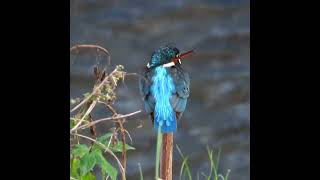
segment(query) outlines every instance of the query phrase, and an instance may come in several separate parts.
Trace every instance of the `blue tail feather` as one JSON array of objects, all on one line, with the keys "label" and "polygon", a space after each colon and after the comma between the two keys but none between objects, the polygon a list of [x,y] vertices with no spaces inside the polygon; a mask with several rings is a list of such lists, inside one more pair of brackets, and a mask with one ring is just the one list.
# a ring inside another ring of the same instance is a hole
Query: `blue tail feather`
[{"label": "blue tail feather", "polygon": [[175,87],[172,79],[166,68],[160,66],[156,68],[155,69],[155,73],[153,79],[153,83],[151,87],[151,91],[154,97],[155,101],[155,105],[154,114],[155,112],[154,121],[154,129],[157,130],[159,125],[160,127],[161,125],[161,132],[166,133],[175,132],[177,128],[176,116],[170,102],[170,98],[175,90]]},{"label": "blue tail feather", "polygon": [[[163,133],[167,133],[176,132],[177,128],[177,124],[176,117],[175,115],[171,116],[174,117],[173,119],[165,121],[164,123],[164,121],[160,121],[160,122],[156,120],[154,124],[154,130],[157,131],[158,127],[158,126],[162,124],[161,128],[161,132]],[[156,117],[158,116],[155,116],[155,119],[160,119]]]}]

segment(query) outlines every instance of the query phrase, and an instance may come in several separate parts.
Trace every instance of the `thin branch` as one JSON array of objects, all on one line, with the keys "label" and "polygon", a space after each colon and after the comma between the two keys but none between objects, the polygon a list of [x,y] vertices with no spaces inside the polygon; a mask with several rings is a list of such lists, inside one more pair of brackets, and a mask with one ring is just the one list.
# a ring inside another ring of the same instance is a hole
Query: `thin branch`
[{"label": "thin branch", "polygon": [[98,103],[102,104],[107,105],[107,103],[102,101],[98,101]]},{"label": "thin branch", "polygon": [[[123,126],[123,121],[126,119],[122,118],[117,120],[120,130],[122,137],[122,165],[124,169],[124,173],[122,173],[122,178],[120,179],[125,180],[126,180],[125,171],[126,173],[126,146],[125,148],[126,143],[125,136],[125,132]],[[106,103],[106,107],[113,113],[113,117],[114,117],[118,116],[118,113],[116,111],[111,105],[107,104]],[[118,129],[117,127],[116,131],[117,133]]]},{"label": "thin branch", "polygon": [[81,119],[76,125],[76,126],[73,127],[70,131],[70,133],[76,130],[84,120],[84,119],[88,114],[89,116],[89,114],[93,109],[95,106],[97,102],[98,101],[93,101],[92,103],[86,112]]},{"label": "thin branch", "polygon": [[107,147],[108,149],[110,146],[113,138],[112,136],[109,140]]},{"label": "thin branch", "polygon": [[108,104],[106,104],[106,106],[113,114],[113,116],[117,116],[118,115],[114,108],[110,105]]},{"label": "thin branch", "polygon": [[[97,135],[96,126],[95,127],[94,125],[90,127],[90,132],[95,139],[96,139]],[[89,123],[93,122],[93,121],[91,113],[89,115]]]},{"label": "thin branch", "polygon": [[131,116],[132,116],[141,112],[141,110],[137,110],[139,111],[135,111],[135,112],[124,115],[118,115],[114,117],[110,117],[97,120],[94,121],[85,125],[78,127],[78,129],[82,129],[87,128],[98,123],[105,121],[112,120],[116,120],[124,118]]},{"label": "thin branch", "polygon": [[113,156],[116,160],[120,169],[123,174],[124,170],[121,164],[121,163],[115,154],[108,148],[103,144],[91,138],[80,134],[74,133],[74,135],[87,139],[91,141],[92,141],[98,145],[100,145],[103,149],[104,147],[105,152],[107,152]]},{"label": "thin branch", "polygon": [[70,111],[71,112],[75,111],[77,109],[90,99],[93,95],[97,93],[97,92],[108,79],[110,75],[111,76],[112,76],[115,71],[117,71],[116,69],[112,72],[111,72],[109,76],[106,76],[104,80],[96,87],[90,95],[89,95],[81,102]]},{"label": "thin branch", "polygon": [[100,46],[96,45],[85,44],[83,45],[76,45],[70,48],[70,52],[72,52],[76,51],[76,53],[78,53],[80,49],[95,49],[100,50],[105,53],[108,57],[108,65],[110,65],[110,60],[111,62],[110,58],[111,56],[109,52],[104,48]]},{"label": "thin branch", "polygon": [[127,133],[129,138],[131,142],[131,145],[133,143],[132,139],[129,133],[126,129],[124,129],[126,133]]}]

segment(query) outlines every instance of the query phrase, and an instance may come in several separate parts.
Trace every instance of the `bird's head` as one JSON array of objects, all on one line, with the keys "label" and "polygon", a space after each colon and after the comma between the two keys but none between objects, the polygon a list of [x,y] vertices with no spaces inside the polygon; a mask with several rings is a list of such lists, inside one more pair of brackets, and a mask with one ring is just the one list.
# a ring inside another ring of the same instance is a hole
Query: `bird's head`
[{"label": "bird's head", "polygon": [[155,51],[153,53],[150,60],[147,65],[148,68],[154,68],[160,66],[166,67],[170,67],[176,65],[177,63],[181,64],[181,59],[184,58],[193,52],[192,50],[185,53],[181,54],[179,49],[175,47],[169,46],[163,46],[165,47],[161,47]]}]

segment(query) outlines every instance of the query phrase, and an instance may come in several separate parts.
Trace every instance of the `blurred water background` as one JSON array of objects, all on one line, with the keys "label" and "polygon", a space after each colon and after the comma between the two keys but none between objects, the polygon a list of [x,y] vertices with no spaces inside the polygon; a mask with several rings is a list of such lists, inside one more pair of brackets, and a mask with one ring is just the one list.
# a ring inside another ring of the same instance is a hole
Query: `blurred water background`
[{"label": "blurred water background", "polygon": [[[179,126],[179,130],[175,135],[174,143],[178,144],[185,155],[190,155],[189,162],[195,179],[198,170],[207,172],[209,168],[209,163],[206,150],[207,145],[214,148],[221,148],[220,171],[223,175],[231,168],[230,180],[250,180],[250,54],[250,0],[164,0],[158,1],[136,0],[70,0],[70,47],[76,44],[96,44],[106,48],[111,53],[112,69],[118,64],[124,65],[127,72],[140,72],[141,68],[145,66],[153,51],[160,46],[170,43],[175,45],[182,51],[194,49],[195,53],[183,61],[183,67],[191,75],[191,93],[185,113]],[[153,179],[154,173],[155,147],[155,135],[152,130],[151,122],[145,112],[128,119],[129,123],[124,124],[131,134],[136,151],[128,151],[127,179],[131,180],[139,179],[138,163],[141,164],[145,179]],[[71,72],[71,83],[70,87],[71,99],[91,90],[93,83],[92,69],[98,61],[102,66],[106,58],[91,53],[70,57]],[[127,77],[124,84],[119,84],[117,102],[115,106],[120,114],[129,113],[143,108],[139,93],[137,77]],[[174,179],[178,179],[180,168],[182,162],[176,149],[174,149]],[[99,107],[95,113],[95,119],[110,116],[104,109]],[[97,127],[100,134],[106,132],[112,125],[108,123],[102,123]]]}]

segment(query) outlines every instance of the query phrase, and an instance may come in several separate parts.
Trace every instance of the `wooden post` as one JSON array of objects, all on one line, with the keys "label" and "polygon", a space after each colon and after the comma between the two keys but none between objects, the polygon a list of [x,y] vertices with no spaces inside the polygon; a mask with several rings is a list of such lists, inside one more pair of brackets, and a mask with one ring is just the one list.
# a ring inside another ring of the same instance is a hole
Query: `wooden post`
[{"label": "wooden post", "polygon": [[163,136],[162,143],[161,160],[160,171],[161,173],[160,178],[163,180],[172,180],[172,162],[173,142],[173,133],[164,133]]}]

